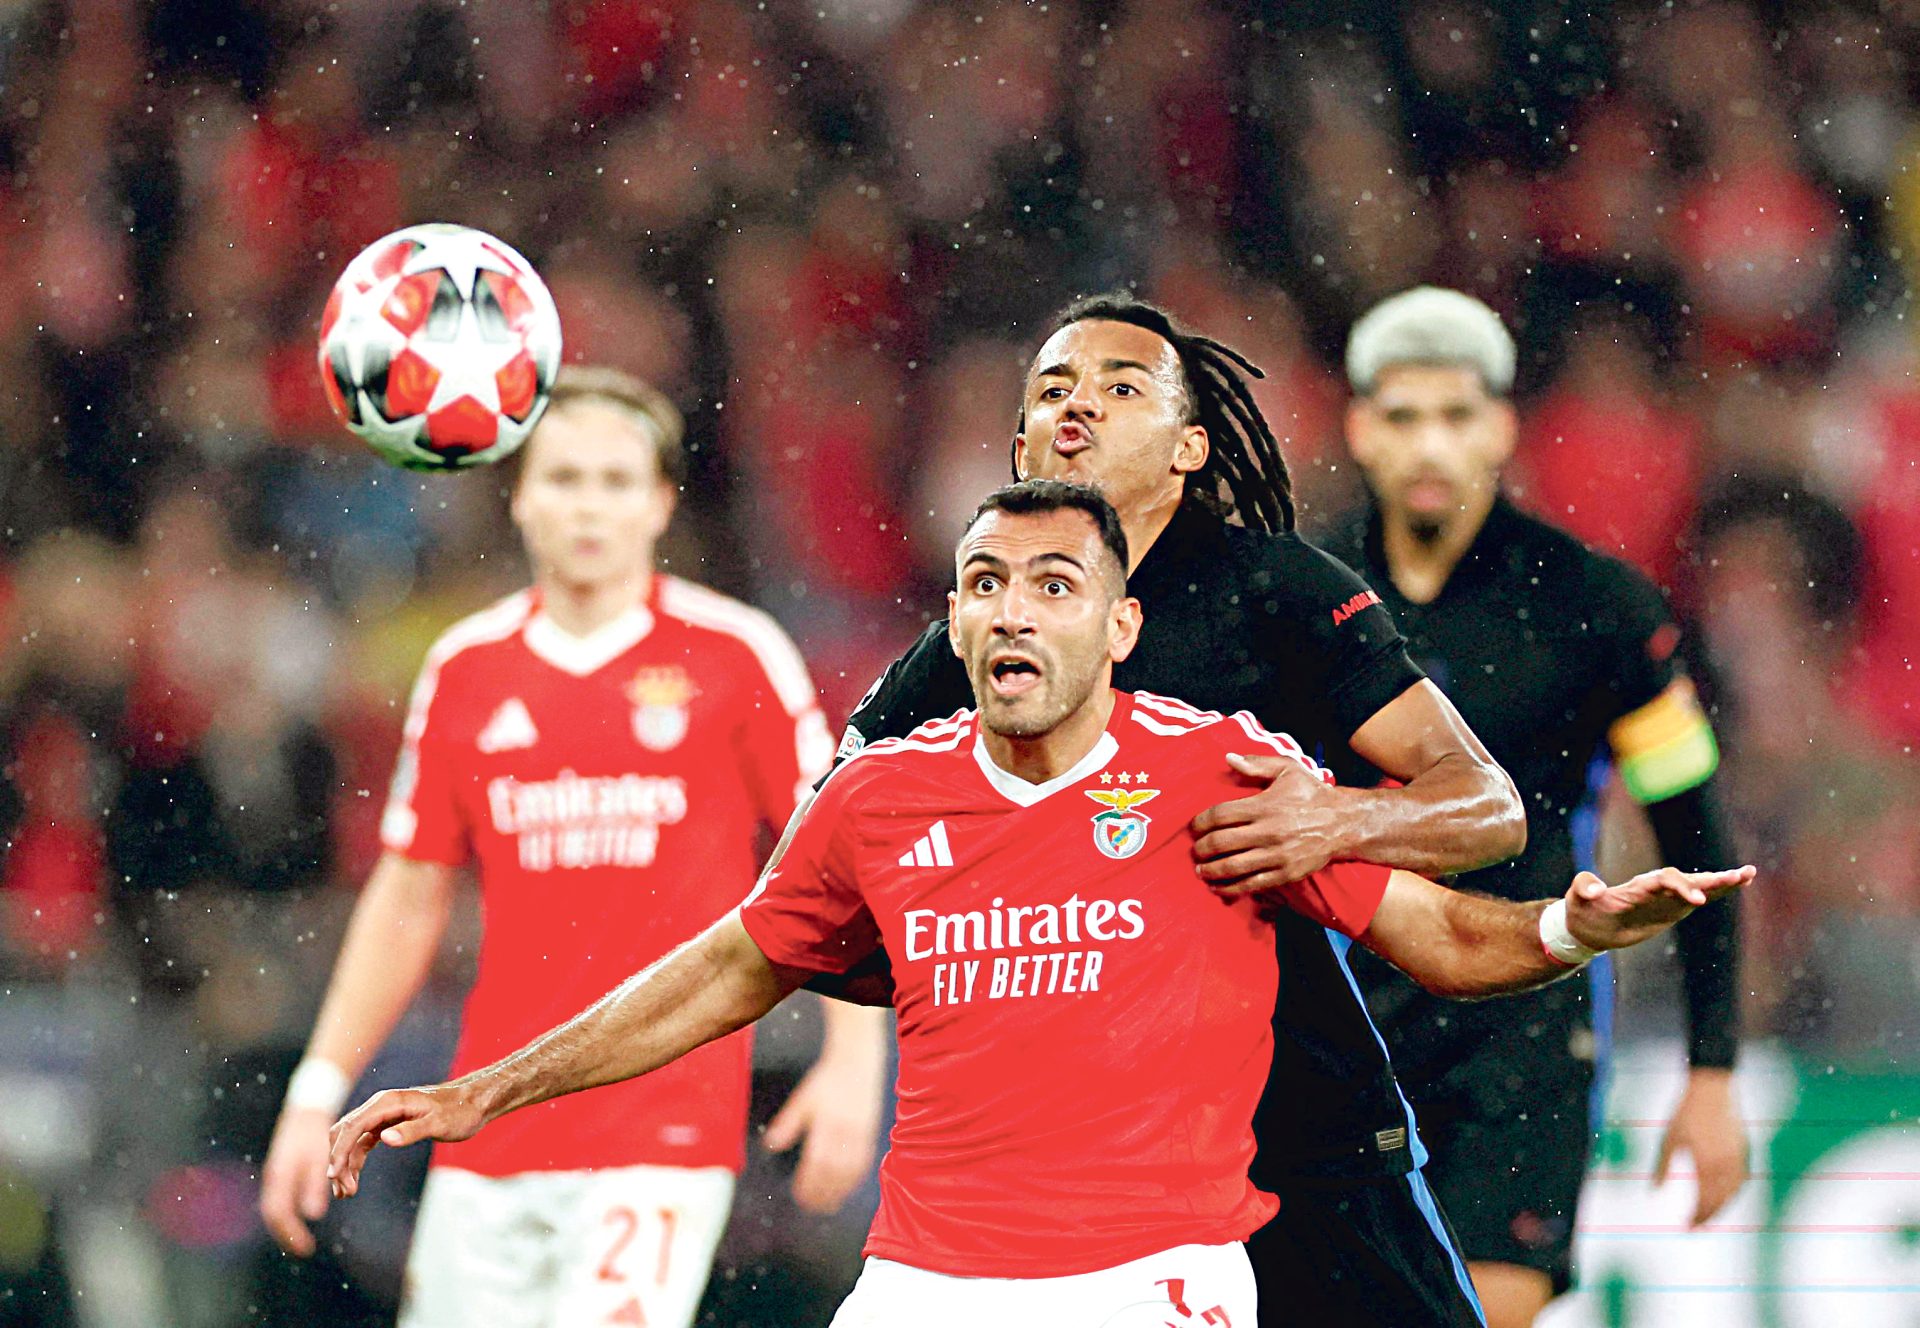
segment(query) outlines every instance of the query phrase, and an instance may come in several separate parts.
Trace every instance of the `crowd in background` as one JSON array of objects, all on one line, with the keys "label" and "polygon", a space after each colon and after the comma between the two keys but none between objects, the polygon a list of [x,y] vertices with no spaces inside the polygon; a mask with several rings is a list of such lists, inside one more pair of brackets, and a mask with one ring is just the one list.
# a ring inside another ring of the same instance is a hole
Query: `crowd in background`
[{"label": "crowd in background", "polygon": [[[538,264],[561,307],[569,357],[641,373],[686,410],[694,461],[667,567],[772,609],[797,637],[838,713],[939,608],[960,517],[1006,474],[1025,361],[1070,296],[1126,284],[1243,352],[1267,372],[1255,393],[1289,456],[1309,533],[1363,497],[1341,439],[1344,332],[1373,301],[1424,279],[1467,289],[1507,316],[1521,346],[1522,442],[1508,481],[1519,500],[1658,579],[1695,632],[1695,666],[1716,711],[1738,844],[1763,869],[1764,903],[1746,910],[1746,1029],[1845,1063],[1909,1062],[1920,940],[1920,379],[1909,287],[1920,258],[1920,8],[1911,4],[1567,3],[798,0],[12,0],[0,16],[0,829],[0,1324],[295,1322],[298,1296],[334,1295],[332,1323],[391,1302],[414,1163],[390,1161],[387,1191],[313,1272],[265,1252],[250,1180],[357,886],[369,866],[405,688],[434,633],[525,579],[497,473],[415,477],[380,466],[327,413],[312,347],[324,293],[358,247],[410,221],[464,221],[504,236]],[[715,1302],[843,1276],[861,1214],[817,1240],[764,1204],[736,1235]],[[472,944],[460,943],[380,1073],[419,1078],[443,1055]],[[147,1319],[98,1318],[86,1290],[163,1300]]]}]

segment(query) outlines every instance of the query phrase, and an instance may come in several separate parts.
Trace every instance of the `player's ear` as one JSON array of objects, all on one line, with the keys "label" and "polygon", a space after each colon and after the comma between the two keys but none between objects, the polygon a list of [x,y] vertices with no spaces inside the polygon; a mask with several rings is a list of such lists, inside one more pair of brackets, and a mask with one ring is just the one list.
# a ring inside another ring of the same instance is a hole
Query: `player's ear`
[{"label": "player's ear", "polygon": [[655,499],[652,509],[651,535],[657,541],[667,530],[677,506],[680,489],[669,479],[662,477],[655,486]]},{"label": "player's ear", "polygon": [[1175,474],[1192,474],[1203,468],[1210,454],[1210,441],[1205,427],[1195,424],[1184,428],[1173,458],[1172,469]]},{"label": "player's ear", "polygon": [[1023,432],[1017,432],[1012,439],[1012,468],[1017,479],[1024,481],[1030,477],[1027,453],[1027,441]]},{"label": "player's ear", "polygon": [[1109,654],[1112,661],[1117,664],[1129,657],[1137,643],[1143,620],[1140,602],[1126,595],[1115,600],[1110,612],[1109,633]]},{"label": "player's ear", "polygon": [[949,591],[947,596],[948,606],[948,638],[953,654],[964,661],[965,657],[960,638],[957,619],[957,592]]},{"label": "player's ear", "polygon": [[1371,401],[1363,396],[1356,395],[1349,403],[1345,415],[1345,432],[1349,451],[1358,465],[1364,468],[1372,464],[1374,435],[1372,426],[1375,422]]},{"label": "player's ear", "polygon": [[1516,447],[1518,426],[1517,413],[1511,401],[1502,397],[1494,402],[1495,423],[1489,464],[1492,469],[1499,470],[1510,460]]}]

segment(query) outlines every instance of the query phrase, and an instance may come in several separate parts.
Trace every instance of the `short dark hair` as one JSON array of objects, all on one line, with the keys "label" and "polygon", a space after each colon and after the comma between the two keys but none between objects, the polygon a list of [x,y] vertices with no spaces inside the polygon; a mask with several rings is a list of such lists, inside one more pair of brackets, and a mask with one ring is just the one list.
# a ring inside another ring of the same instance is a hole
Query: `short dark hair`
[{"label": "short dark hair", "polygon": [[1116,510],[1098,489],[1086,485],[1050,479],[1028,479],[1004,486],[990,494],[981,502],[967,522],[969,532],[986,515],[996,511],[1016,515],[1040,514],[1062,510],[1076,510],[1087,514],[1097,526],[1103,544],[1115,559],[1123,586],[1130,566],[1128,541]]},{"label": "short dark hair", "polygon": [[[1296,521],[1290,476],[1281,447],[1254,399],[1243,374],[1259,380],[1265,373],[1232,348],[1180,325],[1169,312],[1123,291],[1081,298],[1060,311],[1053,323],[1054,332],[1082,321],[1102,320],[1126,323],[1154,333],[1173,346],[1181,371],[1187,401],[1187,422],[1205,428],[1210,444],[1207,462],[1186,484],[1187,493],[1226,515],[1238,515],[1247,527],[1274,532],[1292,530]],[[1026,427],[1023,393],[1021,432]]]}]

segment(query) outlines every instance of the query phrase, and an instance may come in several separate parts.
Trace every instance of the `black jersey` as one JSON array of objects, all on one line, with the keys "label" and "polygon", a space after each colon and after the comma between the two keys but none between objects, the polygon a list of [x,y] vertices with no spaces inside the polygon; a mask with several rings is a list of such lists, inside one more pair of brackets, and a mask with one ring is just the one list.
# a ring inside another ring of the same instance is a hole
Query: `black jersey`
[{"label": "black jersey", "polygon": [[[1353,766],[1346,740],[1375,712],[1422,678],[1377,596],[1347,568],[1294,534],[1268,535],[1229,525],[1193,504],[1183,506],[1129,578],[1128,589],[1143,607],[1143,629],[1132,655],[1114,669],[1115,687],[1155,692],[1218,711],[1250,710],[1264,726],[1288,733],[1327,764]],[[1276,921],[1280,963],[1273,1069],[1254,1124],[1260,1150],[1254,1178],[1311,1173],[1375,1175],[1404,1172],[1424,1159],[1379,1039],[1360,1003],[1347,966],[1348,941],[1287,910]],[[968,678],[950,646],[944,621],[933,623],[856,708],[842,754],[880,738],[902,736],[924,721],[974,705]]]},{"label": "black jersey", "polygon": [[[1500,499],[1437,597],[1423,606],[1401,596],[1387,573],[1379,514],[1364,510],[1341,524],[1325,545],[1368,578],[1391,610],[1412,656],[1448,696],[1518,787],[1528,816],[1528,842],[1518,858],[1456,878],[1460,889],[1519,900],[1560,896],[1581,866],[1576,842],[1592,802],[1592,773],[1612,724],[1658,697],[1676,677],[1674,652],[1680,636],[1661,593],[1639,573]],[[1500,1091],[1499,1078],[1476,1069],[1475,1056],[1492,1056],[1540,1066],[1591,1057],[1591,984],[1580,978],[1488,1003],[1458,1003],[1431,997],[1383,962],[1365,954],[1354,964],[1414,1102],[1477,1098]],[[1733,1010],[1730,998],[1722,1009],[1693,1012],[1697,1037],[1731,1045]],[[1369,772],[1334,761],[1341,782],[1369,782]]]}]

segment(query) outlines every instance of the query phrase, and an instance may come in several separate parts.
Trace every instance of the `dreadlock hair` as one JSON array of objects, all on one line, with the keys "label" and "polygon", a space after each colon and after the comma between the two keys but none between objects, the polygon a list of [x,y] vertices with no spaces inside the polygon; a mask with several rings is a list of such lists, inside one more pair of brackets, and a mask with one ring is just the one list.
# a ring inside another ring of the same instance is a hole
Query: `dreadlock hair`
[{"label": "dreadlock hair", "polygon": [[[1081,298],[1066,307],[1054,320],[1053,331],[1091,319],[1128,323],[1154,333],[1173,346],[1183,375],[1187,404],[1186,423],[1204,427],[1210,443],[1207,462],[1187,480],[1187,494],[1224,516],[1237,515],[1247,527],[1274,533],[1294,529],[1295,515],[1289,470],[1278,442],[1252,396],[1245,377],[1265,378],[1263,371],[1229,346],[1180,326],[1169,313],[1122,291]],[[1020,425],[1025,431],[1024,405]]]}]

